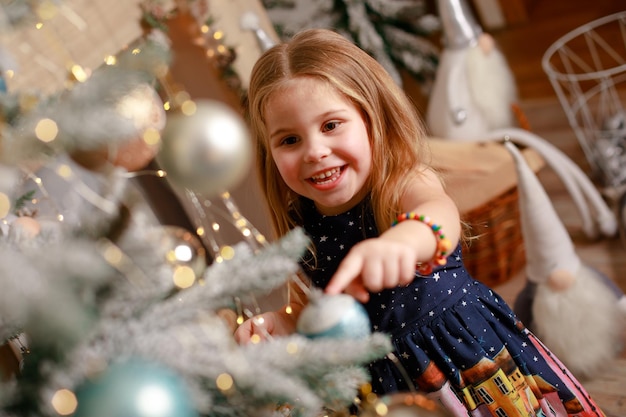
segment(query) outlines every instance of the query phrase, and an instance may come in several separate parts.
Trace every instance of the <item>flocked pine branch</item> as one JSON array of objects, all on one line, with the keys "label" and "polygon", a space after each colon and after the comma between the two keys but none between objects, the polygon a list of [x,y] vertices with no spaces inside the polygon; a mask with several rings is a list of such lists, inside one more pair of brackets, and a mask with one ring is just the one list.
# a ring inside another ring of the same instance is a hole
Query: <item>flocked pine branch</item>
[{"label": "flocked pine branch", "polygon": [[380,62],[399,84],[402,84],[400,70],[404,69],[418,81],[426,91],[434,78],[438,60],[439,51],[429,37],[440,28],[439,20],[424,0],[338,0],[263,0],[269,17],[281,38],[288,39],[301,29],[316,28],[327,28],[335,30],[354,42]]}]

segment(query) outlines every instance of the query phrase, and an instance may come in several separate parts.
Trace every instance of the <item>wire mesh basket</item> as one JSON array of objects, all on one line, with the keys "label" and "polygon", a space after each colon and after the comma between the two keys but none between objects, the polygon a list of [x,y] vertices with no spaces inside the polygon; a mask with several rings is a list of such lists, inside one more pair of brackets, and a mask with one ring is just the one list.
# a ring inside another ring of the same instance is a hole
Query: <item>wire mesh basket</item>
[{"label": "wire mesh basket", "polygon": [[543,69],[547,74],[554,89],[589,163],[594,174],[603,186],[616,192],[614,196],[620,194],[626,184],[626,112],[624,108],[626,101],[626,11],[606,16],[579,27],[563,36],[550,46],[545,53],[542,60]]}]

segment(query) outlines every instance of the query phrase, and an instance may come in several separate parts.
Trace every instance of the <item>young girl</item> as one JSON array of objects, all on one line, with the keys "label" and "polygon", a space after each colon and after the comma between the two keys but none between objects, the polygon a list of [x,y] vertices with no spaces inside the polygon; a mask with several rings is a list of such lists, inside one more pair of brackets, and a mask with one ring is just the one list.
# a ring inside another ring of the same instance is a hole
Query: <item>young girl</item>
[{"label": "young girl", "polygon": [[[604,416],[588,395],[557,359],[519,322],[501,297],[470,276],[463,265],[460,246],[461,224],[457,208],[428,164],[425,132],[412,104],[381,66],[358,47],[330,30],[307,30],[266,52],[254,66],[248,93],[247,115],[257,142],[257,160],[263,190],[279,237],[295,227],[302,227],[310,237],[314,247],[301,263],[313,286],[324,288],[327,294],[349,293],[364,304],[374,331],[389,333],[401,364],[412,380],[405,381],[398,365],[384,358],[370,365],[373,390],[379,394],[407,391],[413,386],[437,399],[455,416]],[[280,311],[263,313],[262,320],[249,320],[237,329],[235,337],[243,343],[266,334],[283,335],[292,332],[305,301],[302,296]]]}]

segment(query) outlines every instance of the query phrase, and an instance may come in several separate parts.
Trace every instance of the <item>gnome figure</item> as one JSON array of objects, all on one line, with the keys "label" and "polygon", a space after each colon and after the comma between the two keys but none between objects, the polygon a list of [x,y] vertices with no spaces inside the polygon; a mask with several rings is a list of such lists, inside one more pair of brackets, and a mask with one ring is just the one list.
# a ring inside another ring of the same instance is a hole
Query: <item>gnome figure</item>
[{"label": "gnome figure", "polygon": [[443,47],[426,114],[426,122],[432,136],[444,139],[464,140],[479,139],[491,130],[501,128],[514,126],[513,104],[517,101],[517,94],[513,75],[502,53],[497,49],[493,37],[483,31],[474,18],[465,0],[438,0],[437,5],[443,29]]},{"label": "gnome figure", "polygon": [[514,310],[522,322],[541,339],[552,352],[580,379],[592,377],[607,366],[622,350],[622,337],[626,321],[625,296],[609,278],[583,263],[577,255],[570,237],[551,203],[549,197],[517,148],[511,141],[505,141],[505,146],[513,156],[518,177],[520,218],[527,263],[526,268],[527,284],[515,301]]}]

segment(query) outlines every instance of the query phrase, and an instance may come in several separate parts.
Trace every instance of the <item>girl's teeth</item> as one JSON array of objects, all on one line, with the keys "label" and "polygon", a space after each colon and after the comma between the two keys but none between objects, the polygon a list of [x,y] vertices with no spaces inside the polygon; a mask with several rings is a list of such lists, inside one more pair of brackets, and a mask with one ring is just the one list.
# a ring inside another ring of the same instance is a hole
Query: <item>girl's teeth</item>
[{"label": "girl's teeth", "polygon": [[324,184],[328,182],[334,181],[333,177],[337,175],[339,172],[339,168],[334,168],[315,176],[311,177],[312,180],[318,184]]},{"label": "girl's teeth", "polygon": [[338,172],[338,169],[335,168],[335,169],[330,170],[320,174],[312,177],[312,179],[318,181],[318,180],[322,180],[331,176],[337,172]]}]

